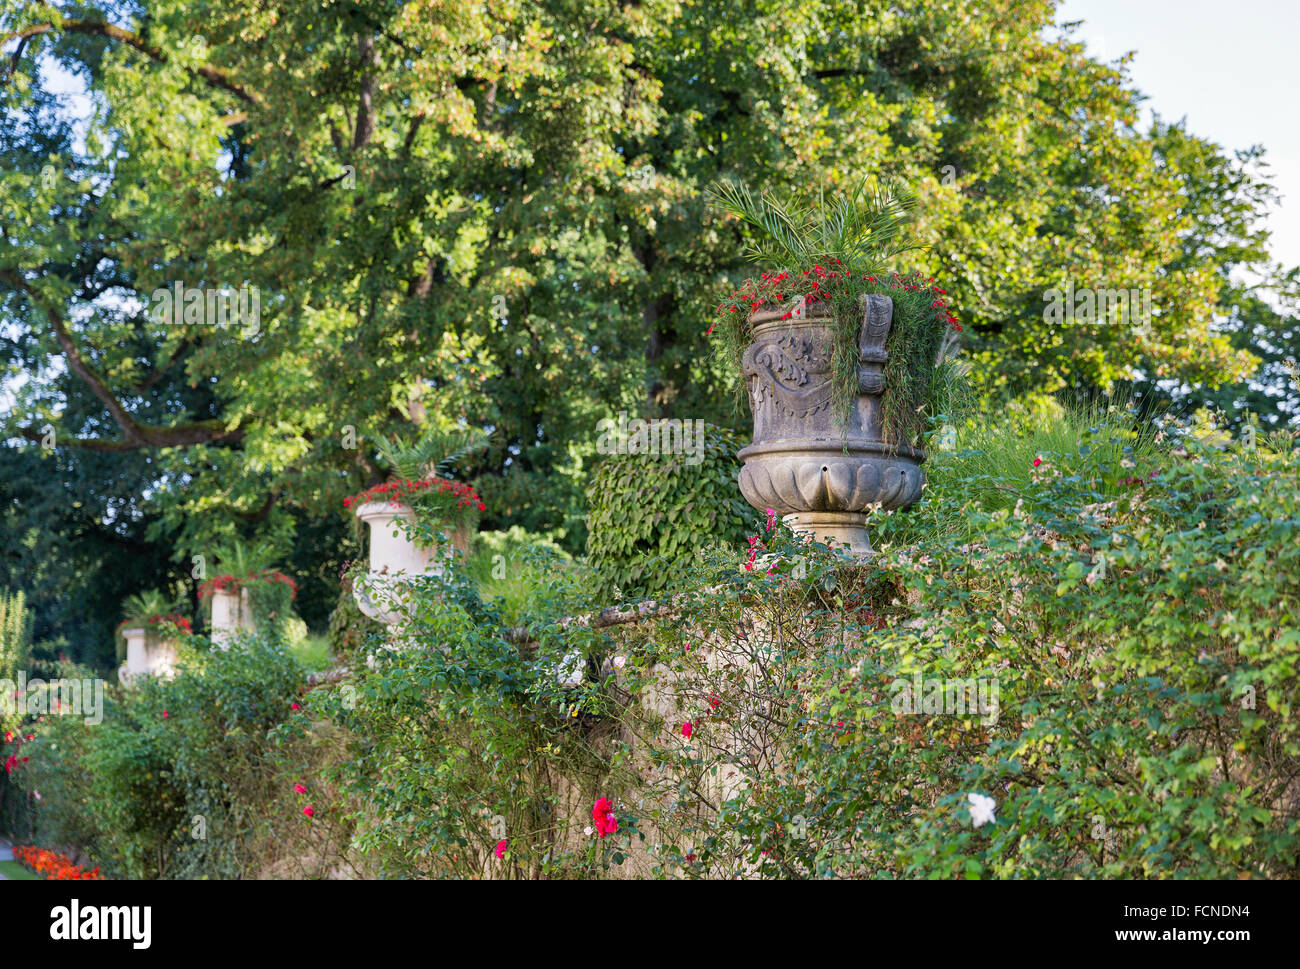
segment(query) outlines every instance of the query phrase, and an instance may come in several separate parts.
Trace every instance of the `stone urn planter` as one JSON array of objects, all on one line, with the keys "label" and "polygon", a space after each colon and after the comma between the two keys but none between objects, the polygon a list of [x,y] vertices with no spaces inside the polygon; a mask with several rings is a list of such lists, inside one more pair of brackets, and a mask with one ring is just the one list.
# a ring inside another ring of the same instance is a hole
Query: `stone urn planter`
[{"label": "stone urn planter", "polygon": [[222,589],[213,591],[211,595],[211,640],[214,646],[226,650],[240,632],[256,632],[256,625],[249,600],[249,595],[247,587],[231,590]]},{"label": "stone urn planter", "polygon": [[410,588],[410,579],[426,575],[439,576],[444,575],[454,546],[451,532],[445,532],[443,544],[432,548],[419,545],[411,539],[406,530],[413,517],[411,509],[396,501],[373,501],[359,505],[355,511],[356,518],[369,526],[370,543],[368,572],[353,583],[353,595],[361,611],[368,617],[392,626],[401,622],[405,613],[405,604]]},{"label": "stone urn planter", "polygon": [[924,481],[922,450],[888,445],[882,434],[881,397],[885,389],[884,366],[888,358],[884,344],[892,323],[893,301],[884,295],[865,295],[859,336],[858,391],[846,429],[833,414],[831,372],[832,322],[828,305],[813,305],[799,318],[784,319],[785,311],[767,305],[749,316],[754,338],[742,357],[753,421],[753,442],[738,453],[744,463],[738,482],[744,498],[757,510],[774,509],[797,532],[809,533],[819,541],[847,546],[849,556],[861,560],[873,554],[865,526],[869,508],[903,509],[919,499]]},{"label": "stone urn planter", "polygon": [[175,644],[163,638],[154,627],[142,625],[134,625],[122,630],[121,634],[126,640],[126,661],[119,669],[119,681],[128,686],[142,676],[161,676],[170,678],[174,674],[177,655]]}]

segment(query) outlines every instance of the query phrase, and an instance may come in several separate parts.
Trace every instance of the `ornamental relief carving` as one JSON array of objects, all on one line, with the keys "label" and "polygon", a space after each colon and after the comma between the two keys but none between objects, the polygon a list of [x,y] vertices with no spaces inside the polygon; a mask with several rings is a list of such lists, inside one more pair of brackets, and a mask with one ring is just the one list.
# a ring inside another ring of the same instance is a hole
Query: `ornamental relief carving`
[{"label": "ornamental relief carving", "polygon": [[807,333],[787,330],[756,341],[747,348],[742,361],[743,373],[748,382],[752,408],[756,414],[772,407],[785,416],[802,419],[818,413],[829,405],[831,396],[830,357],[822,348],[829,347],[829,342]]}]

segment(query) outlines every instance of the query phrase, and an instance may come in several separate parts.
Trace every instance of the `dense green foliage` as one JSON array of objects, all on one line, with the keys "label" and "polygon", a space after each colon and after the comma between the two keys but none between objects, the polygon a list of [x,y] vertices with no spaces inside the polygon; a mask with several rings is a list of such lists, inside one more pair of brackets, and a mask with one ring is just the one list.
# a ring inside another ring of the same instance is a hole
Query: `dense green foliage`
[{"label": "dense green foliage", "polygon": [[[664,877],[1285,877],[1294,875],[1300,835],[1292,808],[1300,748],[1293,712],[1300,700],[1300,482],[1290,435],[1217,448],[1177,428],[1162,446],[1127,432],[1123,411],[1092,423],[1024,417],[1017,433],[986,434],[979,448],[935,452],[936,477],[965,485],[965,499],[940,491],[874,525],[882,554],[869,566],[852,567],[759,517],[754,568],[744,569],[744,546],[697,553],[680,611],[642,624],[602,628],[558,622],[595,605],[579,572],[556,569],[510,619],[475,587],[463,565],[420,586],[400,650],[378,650],[343,683],[312,690],[299,716],[287,709],[303,675],[271,644],[204,657],[201,674],[148,684],[116,701],[100,729],[60,717],[40,728],[18,782],[42,794],[35,821],[48,842],[87,845],[94,860],[121,874],[246,874],[267,864],[266,839],[281,839],[299,874],[339,866],[389,875],[599,877],[621,869]],[[605,838],[583,832],[598,797],[612,802],[619,831]],[[196,817],[208,818],[208,843],[186,835]],[[977,816],[972,795],[991,799],[992,817]],[[962,500],[958,535],[949,504]],[[899,705],[916,683],[916,707]],[[311,796],[285,794],[297,780]]]},{"label": "dense green foliage", "polygon": [[[505,2],[477,14],[445,2],[320,4],[133,0],[95,5],[0,2],[6,83],[0,86],[0,313],[7,398],[0,466],[1,583],[30,593],[39,650],[107,664],[113,614],[124,596],[150,584],[193,597],[192,558],[233,535],[274,540],[303,589],[298,608],[313,628],[325,628],[349,538],[337,500],[382,480],[377,439],[429,427],[492,429],[492,446],[462,471],[486,501],[485,527],[559,532],[568,551],[579,552],[596,421],[618,411],[744,425],[725,401],[736,376],[712,357],[704,331],[719,287],[744,277],[741,233],[707,208],[704,187],[729,177],[781,193],[855,185],[864,173],[891,173],[918,195],[915,225],[901,242],[929,246],[916,266],[949,289],[978,387],[990,396],[1096,390],[1121,379],[1182,406],[1258,407],[1265,426],[1293,418],[1300,397],[1282,365],[1298,351],[1291,307],[1297,280],[1271,264],[1260,219],[1273,195],[1252,151],[1237,156],[1176,126],[1139,127],[1139,97],[1121,65],[1103,65],[1051,29],[1050,0],[756,3],[740,17],[722,4]],[[1052,325],[1043,320],[1043,290],[1065,282],[1150,289],[1160,312],[1147,328]],[[259,293],[258,328],[158,321],[152,294],[176,283]],[[1266,282],[1258,293],[1232,281],[1255,273]],[[65,84],[85,84],[88,99],[55,93]]]},{"label": "dense green foliage", "polygon": [[594,589],[607,594],[617,590],[629,596],[662,591],[691,566],[703,548],[715,543],[734,544],[743,539],[745,522],[752,513],[735,486],[740,464],[735,454],[747,442],[738,435],[706,424],[702,440],[689,428],[695,451],[664,454],[648,454],[649,428],[642,443],[633,431],[626,451],[607,455],[593,476],[587,499],[589,505],[587,561],[595,573]]},{"label": "dense green foliage", "polygon": [[[21,591],[14,593],[0,587],[0,680],[16,680],[19,670],[25,668],[30,643],[31,629],[31,617],[26,608],[25,594]],[[0,703],[0,733],[16,730],[21,719],[15,705]]]},{"label": "dense green foliage", "polygon": [[[506,0],[481,9],[445,1],[108,0],[100,4],[0,0],[0,586],[1,668],[89,678],[110,668],[122,601],[151,588],[201,629],[199,583],[232,542],[263,543],[300,586],[296,608],[344,666],[310,685],[284,638],[323,660],[271,583],[263,633],[220,653],[188,639],[176,678],[108,688],[106,719],[7,717],[0,822],[20,838],[81,851],[113,877],[332,875],[596,877],[619,870],[670,877],[1296,877],[1300,762],[1300,484],[1293,432],[1300,415],[1300,270],[1275,264],[1262,218],[1276,199],[1257,147],[1233,152],[1158,119],[1146,128],[1125,63],[1101,64],[1051,26],[1055,0],[807,0],[727,4]],[[928,485],[917,507],[870,522],[878,558],[855,568],[750,510],[735,489],[745,410],[730,405],[744,321],[727,319],[732,354],[715,354],[718,292],[746,292],[743,228],[707,203],[719,180],[831,200],[869,175],[893,177],[916,201],[907,225],[864,218],[833,245],[799,238],[811,207],[789,218],[780,302],[810,295],[819,260],[883,230],[890,259],[905,251],[914,291],[869,278],[830,296],[842,327],[835,370],[849,373],[851,311],[866,291],[896,298],[887,380],[892,441],[925,440]],[[363,618],[351,595],[364,550],[341,500],[452,453],[465,491],[432,496],[483,520],[473,553],[416,585],[400,634]],[[601,424],[619,414],[708,423],[704,454],[608,453]],[[1053,321],[1046,294],[1062,286],[1147,292],[1156,312],[1132,326]],[[996,711],[899,710],[899,687],[913,682],[997,684]],[[254,312],[235,326],[187,310],[169,318],[160,293],[237,294]],[[668,592],[678,611],[617,625],[600,606]],[[600,797],[612,801],[619,831],[588,834]]]},{"label": "dense green foliage", "polygon": [[[14,825],[19,836],[45,844],[69,845],[89,854],[112,877],[146,878],[245,877],[278,860],[293,870],[293,851],[302,852],[300,875],[320,874],[316,840],[333,838],[332,825],[323,820],[310,832],[292,787],[299,776],[292,767],[304,754],[271,741],[273,728],[290,720],[304,674],[277,640],[246,637],[235,650],[208,652],[185,651],[175,680],[145,680],[138,688],[112,693],[102,724],[88,724],[76,716],[54,716],[32,726],[36,738],[22,749],[29,759],[10,779],[25,791],[27,808]],[[48,675],[81,676],[88,671],[66,664]],[[329,760],[329,752],[316,751],[315,760]]]}]

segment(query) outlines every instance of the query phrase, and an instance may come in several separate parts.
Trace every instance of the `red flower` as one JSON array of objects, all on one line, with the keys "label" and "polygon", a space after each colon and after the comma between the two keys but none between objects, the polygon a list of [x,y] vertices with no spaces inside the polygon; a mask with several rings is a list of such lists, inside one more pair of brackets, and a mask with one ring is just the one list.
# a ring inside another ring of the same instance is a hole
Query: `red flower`
[{"label": "red flower", "polygon": [[291,710],[297,711],[301,709],[300,705],[296,701],[291,704]]},{"label": "red flower", "polygon": [[169,713],[167,710],[163,710],[161,715],[163,719],[169,719]]},{"label": "red flower", "polygon": [[612,811],[612,806],[607,797],[602,797],[593,804],[592,815],[599,837],[604,838],[606,835],[616,833],[618,829],[616,819]]},{"label": "red flower", "polygon": [[295,792],[299,794],[303,794],[307,793],[307,788],[300,783],[296,783],[294,787]]},{"label": "red flower", "polygon": [[1040,466],[1042,462],[1041,458],[1035,457],[1032,462],[1032,466],[1036,468]]},{"label": "red flower", "polygon": [[314,817],[314,809],[310,804],[304,808],[302,813],[307,817],[310,818]]},{"label": "red flower", "polygon": [[691,738],[693,731],[693,724],[688,721],[682,725],[681,730],[682,735],[688,740]]},{"label": "red flower", "polygon": [[496,844],[495,853],[497,858],[502,860],[507,849],[508,841],[504,839]]},{"label": "red flower", "polygon": [[14,846],[13,851],[14,858],[37,874],[44,875],[47,880],[102,880],[99,867],[88,871],[75,866],[67,857],[45,849],[39,849],[32,846]]}]

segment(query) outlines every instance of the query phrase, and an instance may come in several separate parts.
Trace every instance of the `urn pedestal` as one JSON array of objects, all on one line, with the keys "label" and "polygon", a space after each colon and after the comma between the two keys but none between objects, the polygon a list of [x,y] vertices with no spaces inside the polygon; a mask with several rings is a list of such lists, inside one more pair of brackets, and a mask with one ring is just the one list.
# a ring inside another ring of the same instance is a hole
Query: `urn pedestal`
[{"label": "urn pedestal", "polygon": [[829,306],[815,304],[799,319],[783,319],[785,310],[766,306],[750,316],[754,339],[742,358],[753,421],[753,442],[738,453],[744,464],[738,479],[742,495],[757,510],[773,509],[796,530],[829,544],[845,546],[849,556],[862,561],[873,554],[866,527],[869,509],[903,509],[919,499],[924,481],[922,450],[886,443],[882,432],[881,397],[885,389],[884,366],[889,356],[884,346],[892,321],[893,303],[887,296],[873,295],[863,297],[863,317],[858,340],[858,389],[846,425],[833,410],[831,372],[833,330]]},{"label": "urn pedestal", "polygon": [[177,656],[175,645],[163,639],[150,627],[141,625],[123,629],[122,634],[126,641],[126,662],[118,669],[120,683],[128,685],[143,676],[159,676],[170,677],[174,675]]}]

